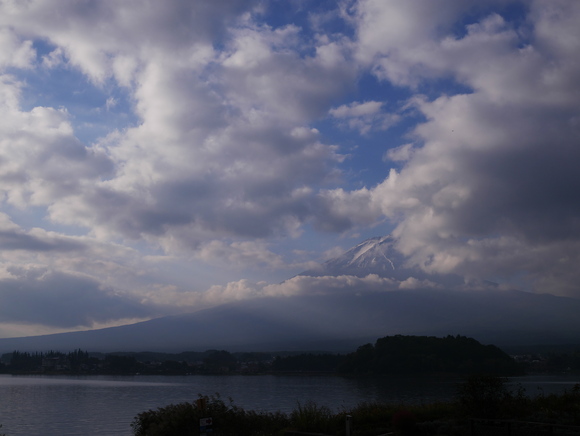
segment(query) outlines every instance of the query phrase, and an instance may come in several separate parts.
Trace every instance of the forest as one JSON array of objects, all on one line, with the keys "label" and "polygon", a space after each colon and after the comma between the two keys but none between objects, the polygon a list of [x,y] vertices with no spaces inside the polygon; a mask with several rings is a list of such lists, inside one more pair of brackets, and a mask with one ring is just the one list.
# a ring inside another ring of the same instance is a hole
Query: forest
[{"label": "forest", "polygon": [[339,373],[362,375],[406,374],[429,373],[442,373],[465,374],[482,373],[508,376],[522,374],[524,369],[511,357],[494,345],[483,345],[474,339],[458,335],[441,338],[429,336],[408,336],[396,335],[379,338],[374,345],[368,344],[361,346],[353,353],[348,354],[338,368]]},{"label": "forest", "polygon": [[2,355],[0,361],[0,373],[19,374],[130,374],[173,375],[200,374],[270,374],[319,373],[353,376],[367,376],[397,374],[428,374],[432,373],[465,374],[481,373],[508,376],[530,373],[549,372],[580,372],[580,350],[558,353],[533,354],[510,356],[496,346],[480,344],[476,339],[458,335],[442,337],[394,335],[380,338],[373,344],[364,344],[351,353],[341,354],[318,352],[239,352],[233,353],[223,350],[189,351],[180,353],[136,352],[97,353],[80,350],[64,353],[58,351],[32,352],[13,351]]}]

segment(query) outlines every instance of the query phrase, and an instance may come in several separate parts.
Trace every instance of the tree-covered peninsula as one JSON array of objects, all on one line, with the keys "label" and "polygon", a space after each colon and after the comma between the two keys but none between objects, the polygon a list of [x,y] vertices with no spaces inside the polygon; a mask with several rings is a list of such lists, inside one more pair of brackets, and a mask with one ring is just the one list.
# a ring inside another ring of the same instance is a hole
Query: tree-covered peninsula
[{"label": "tree-covered peninsula", "polygon": [[510,356],[494,345],[483,345],[474,339],[459,335],[440,338],[431,336],[408,336],[396,335],[379,338],[374,345],[368,344],[361,346],[354,352],[346,355],[338,369],[340,373],[360,375],[414,374],[421,373],[444,373],[465,374],[482,373],[502,375],[516,375],[521,373],[522,369]]}]

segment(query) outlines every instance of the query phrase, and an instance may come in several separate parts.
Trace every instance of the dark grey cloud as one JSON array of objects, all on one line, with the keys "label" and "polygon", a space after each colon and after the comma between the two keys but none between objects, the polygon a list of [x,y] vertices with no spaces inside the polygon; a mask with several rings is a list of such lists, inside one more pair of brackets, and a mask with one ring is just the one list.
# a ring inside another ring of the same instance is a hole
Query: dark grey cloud
[{"label": "dark grey cloud", "polygon": [[138,300],[117,294],[112,288],[103,287],[100,283],[91,278],[60,272],[45,270],[25,270],[12,267],[11,272],[15,278],[5,278],[0,280],[0,317],[4,323],[40,324],[52,327],[70,328],[82,326],[90,327],[95,323],[104,323],[120,319],[150,317],[154,312],[141,304]]},{"label": "dark grey cloud", "polygon": [[0,230],[0,251],[15,250],[24,250],[34,252],[48,252],[52,251],[57,252],[81,251],[85,249],[84,245],[77,241],[68,240],[65,238],[59,238],[41,237],[25,233],[20,231],[8,230]]}]

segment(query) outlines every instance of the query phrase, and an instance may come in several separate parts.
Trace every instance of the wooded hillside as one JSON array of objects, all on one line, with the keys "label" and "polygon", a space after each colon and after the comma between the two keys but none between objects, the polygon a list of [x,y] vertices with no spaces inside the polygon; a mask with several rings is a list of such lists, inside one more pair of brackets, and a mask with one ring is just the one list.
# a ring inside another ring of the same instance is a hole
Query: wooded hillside
[{"label": "wooded hillside", "polygon": [[496,346],[490,345],[483,345],[474,339],[462,336],[449,336],[442,338],[423,336],[407,336],[398,335],[384,337],[377,340],[375,345],[367,344],[360,347],[354,352],[347,355],[339,369],[340,373],[363,375],[427,373],[441,372],[456,373],[483,373],[507,375],[515,375],[521,373],[521,369],[512,358]]}]

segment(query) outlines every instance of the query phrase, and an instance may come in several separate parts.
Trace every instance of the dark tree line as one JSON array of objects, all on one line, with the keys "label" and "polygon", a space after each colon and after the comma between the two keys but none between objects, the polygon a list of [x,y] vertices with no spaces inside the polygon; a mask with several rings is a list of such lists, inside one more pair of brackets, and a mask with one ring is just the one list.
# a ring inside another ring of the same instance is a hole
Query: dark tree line
[{"label": "dark tree line", "polygon": [[461,373],[465,374],[482,373],[509,375],[522,374],[522,369],[512,358],[496,346],[490,345],[483,345],[474,339],[462,336],[449,336],[442,338],[422,336],[408,336],[396,335],[378,339],[374,345],[368,344],[359,347],[356,352],[348,354],[339,369],[342,373],[365,375],[431,373]]},{"label": "dark tree line", "polygon": [[328,354],[315,354],[310,353],[285,357],[276,357],[272,364],[272,371],[289,372],[337,372],[344,359],[344,355]]},{"label": "dark tree line", "polygon": [[277,357],[272,364],[272,371],[289,372],[331,372],[349,375],[379,375],[398,374],[443,373],[466,374],[481,373],[507,375],[522,374],[522,366],[500,349],[492,345],[483,345],[474,339],[462,336],[449,336],[442,338],[422,336],[410,336],[396,335],[378,339],[374,345],[369,343],[361,346],[354,352],[344,355],[320,354],[306,354],[284,357]]},{"label": "dark tree line", "polygon": [[[11,362],[0,370],[12,373],[74,373],[121,374],[215,374],[236,372],[247,373],[282,372],[322,372],[352,375],[413,374],[424,373],[444,373],[465,374],[484,373],[508,376],[522,374],[522,366],[500,349],[492,345],[483,345],[474,339],[462,336],[449,336],[442,338],[422,336],[408,336],[396,335],[378,339],[374,345],[369,343],[361,346],[355,351],[346,355],[309,353],[297,355],[279,355],[275,357],[267,353],[232,353],[222,350],[209,350],[202,353],[190,352],[177,354],[151,353],[117,353],[103,354],[98,358],[85,351],[77,350],[67,354],[53,351],[46,353],[32,353],[15,351],[9,355],[4,355],[2,360]],[[568,368],[577,366],[578,354],[553,357],[550,362],[553,366]]]},{"label": "dark tree line", "polygon": [[[247,372],[265,372],[269,367],[268,363],[274,358],[266,353],[239,353],[233,354],[223,350],[208,350],[204,352],[187,352],[176,354],[147,352],[139,353],[91,353],[79,350],[67,353],[51,351],[47,352],[26,352],[16,351],[2,355],[2,359],[4,363],[0,364],[0,372],[16,374],[57,374],[136,374],[169,375],[183,375],[191,373],[212,374],[234,372],[245,366]],[[254,366],[247,370],[249,362]]]},{"label": "dark tree line", "polygon": [[3,365],[2,370],[14,373],[25,372],[38,372],[44,370],[66,370],[70,372],[79,372],[87,366],[96,364],[99,360],[90,356],[88,352],[78,349],[68,353],[64,353],[56,351],[42,352],[33,352],[35,353],[15,351],[2,356],[2,360],[9,361],[9,365]]}]

